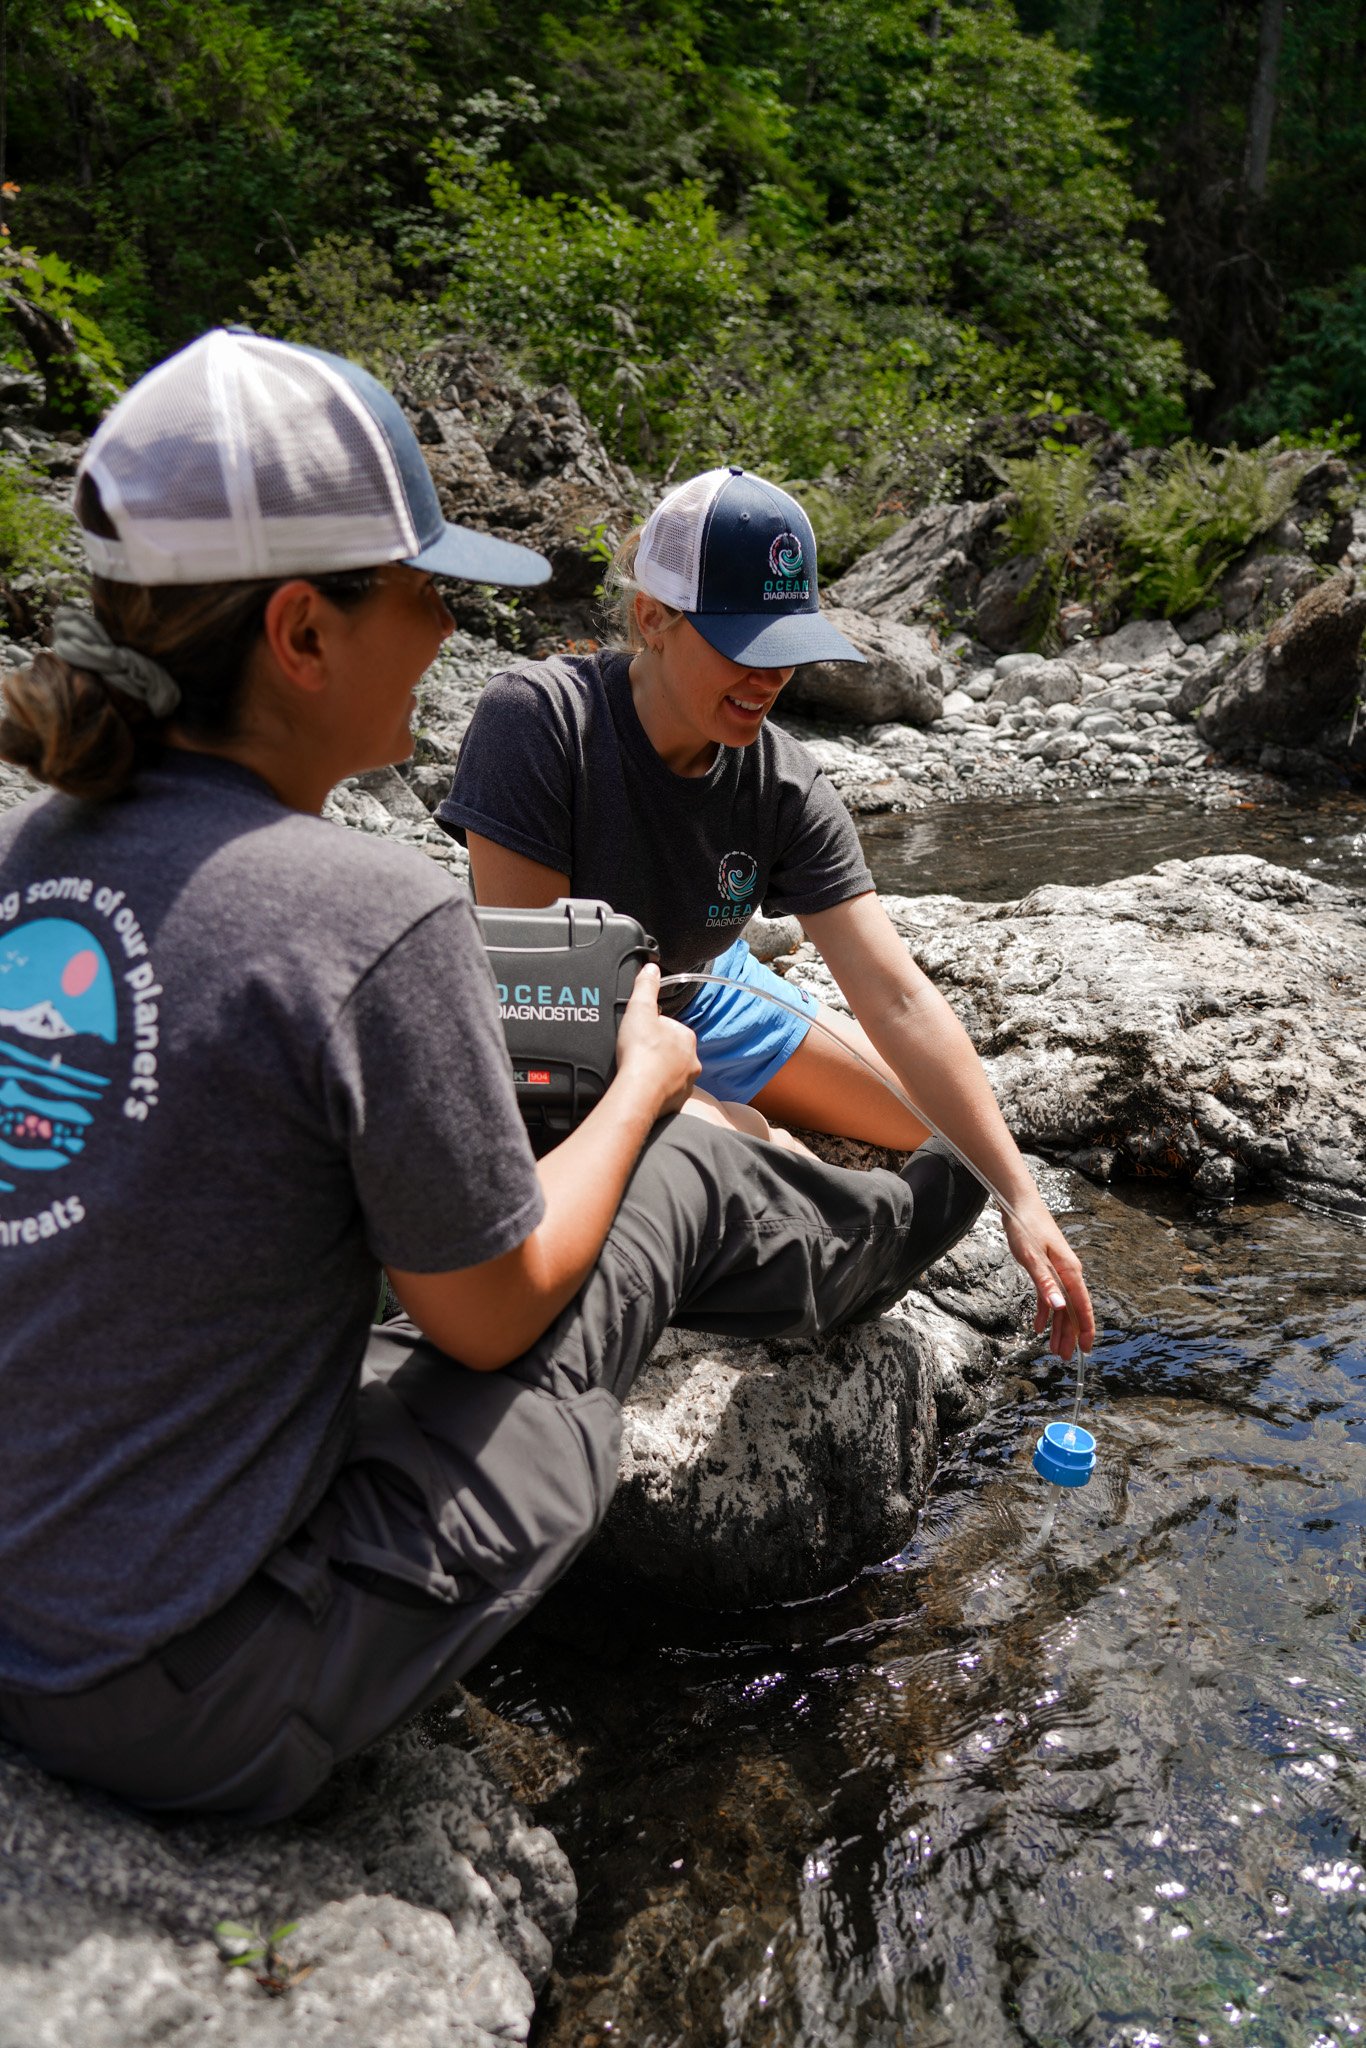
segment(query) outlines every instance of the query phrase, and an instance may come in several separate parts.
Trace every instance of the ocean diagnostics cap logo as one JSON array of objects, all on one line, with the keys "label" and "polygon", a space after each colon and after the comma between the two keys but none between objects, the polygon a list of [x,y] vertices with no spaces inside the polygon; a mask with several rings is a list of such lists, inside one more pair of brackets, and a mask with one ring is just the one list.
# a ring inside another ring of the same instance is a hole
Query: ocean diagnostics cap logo
[{"label": "ocean diagnostics cap logo", "polygon": [[773,578],[794,579],[800,577],[804,564],[804,554],[800,536],[790,532],[783,532],[774,537],[769,550],[769,564]]}]

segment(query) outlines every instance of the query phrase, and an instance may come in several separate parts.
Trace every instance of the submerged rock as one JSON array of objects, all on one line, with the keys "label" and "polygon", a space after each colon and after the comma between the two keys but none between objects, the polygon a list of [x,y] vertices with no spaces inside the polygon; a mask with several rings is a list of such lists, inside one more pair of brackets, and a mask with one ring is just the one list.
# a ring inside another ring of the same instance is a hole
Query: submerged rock
[{"label": "submerged rock", "polygon": [[[0,1871],[0,2041],[4,2048],[136,2048],[155,2042],[174,2048],[316,2048],[345,2041],[371,2048],[501,2048],[527,2037],[535,1996],[548,1975],[554,1945],[573,1924],[578,1892],[568,1862],[548,1831],[535,1827],[459,1741],[459,1716],[394,1733],[343,1768],[311,1805],[308,1819],[252,1830],[226,1822],[155,1823],[110,1800],[49,1778],[16,1752],[0,1746],[0,1818],[8,1850]],[[221,1921],[278,1936],[278,1961],[230,1967],[231,1952],[252,1944],[214,1936]]]}]

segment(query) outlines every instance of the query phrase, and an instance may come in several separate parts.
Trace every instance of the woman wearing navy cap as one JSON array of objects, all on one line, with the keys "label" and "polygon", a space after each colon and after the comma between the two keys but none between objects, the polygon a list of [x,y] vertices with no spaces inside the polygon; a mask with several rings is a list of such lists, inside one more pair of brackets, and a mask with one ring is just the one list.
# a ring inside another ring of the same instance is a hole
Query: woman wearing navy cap
[{"label": "woman wearing navy cap", "polygon": [[[467,896],[434,861],[323,822],[317,812],[338,778],[408,757],[415,684],[452,627],[433,574],[527,585],[548,573],[541,556],[445,523],[414,437],[389,393],[349,362],[251,335],[217,332],[151,371],[104,421],[83,462],[75,506],[94,573],[92,610],[60,613],[52,650],[4,681],[0,751],[51,787],[0,818],[0,1730],[48,1766],[162,1811],[209,1809],[267,1821],[301,1804],[334,1764],[448,1686],[534,1603],[595,1532],[615,1487],[622,1399],[666,1321],[737,1334],[814,1334],[892,1303],[912,1279],[911,1188],[895,1174],[847,1174],[675,1115],[698,1071],[692,1032],[656,1012],[656,970],[643,970],[620,1031],[617,1078],[584,1123],[538,1167],[519,1116],[490,973]],[[409,1317],[371,1329],[382,1268]]]},{"label": "woman wearing navy cap", "polygon": [[[805,747],[766,719],[797,664],[863,658],[819,611],[815,539],[804,511],[789,494],[738,469],[714,469],[675,487],[620,552],[614,569],[624,649],[518,666],[490,680],[468,729],[440,822],[467,842],[479,901],[531,907],[568,894],[599,897],[635,917],[659,941],[664,974],[708,971],[744,982],[747,993],[705,984],[678,1013],[694,1030],[712,1115],[790,1146],[784,1126],[795,1124],[914,1153],[906,1172],[922,1206],[960,1235],[980,1208],[975,1184],[876,1077],[893,1075],[1013,1205],[1025,1225],[1008,1224],[1012,1248],[1039,1291],[1038,1325],[1061,1356],[1094,1339],[1093,1317],[1078,1261],[1051,1217],[1004,1123],[977,1055],[951,1009],[918,968],[879,903],[849,815]],[[797,914],[847,997],[856,1022],[828,1010],[753,959],[742,932],[761,904],[770,915]],[[765,989],[802,1004],[804,1018],[764,1001]],[[816,1014],[842,1044],[809,1027]]]}]

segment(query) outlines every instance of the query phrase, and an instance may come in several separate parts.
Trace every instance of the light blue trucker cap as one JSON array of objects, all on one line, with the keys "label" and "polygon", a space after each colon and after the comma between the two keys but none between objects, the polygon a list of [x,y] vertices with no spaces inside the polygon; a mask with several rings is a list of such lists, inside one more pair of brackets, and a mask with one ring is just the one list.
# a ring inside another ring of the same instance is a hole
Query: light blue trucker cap
[{"label": "light blue trucker cap", "polygon": [[530,588],[550,578],[550,562],[531,549],[447,521],[416,438],[393,394],[363,368],[337,355],[231,328],[204,335],[139,379],[99,426],[80,468],[96,485],[116,538],[82,532],[91,568],[111,580],[151,585],[218,582],[329,573],[395,561],[435,574],[477,582]]}]

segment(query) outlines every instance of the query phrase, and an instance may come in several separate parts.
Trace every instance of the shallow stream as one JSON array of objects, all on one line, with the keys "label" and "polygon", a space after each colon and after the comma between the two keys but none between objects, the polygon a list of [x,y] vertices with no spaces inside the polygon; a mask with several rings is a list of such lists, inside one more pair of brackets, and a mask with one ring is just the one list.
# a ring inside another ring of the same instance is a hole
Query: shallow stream
[{"label": "shallow stream", "polygon": [[1166,788],[1133,792],[1079,791],[1041,801],[1002,800],[928,806],[909,815],[880,816],[862,821],[860,837],[876,884],[883,892],[905,894],[947,893],[971,900],[1011,900],[1046,882],[1088,886],[1147,871],[1161,861],[1211,854],[1249,854],[1344,884],[1360,884],[1366,875],[1366,798],[1334,794],[1288,802],[1205,805]]},{"label": "shallow stream", "polygon": [[[950,1441],[912,1542],[828,1599],[757,1614],[702,1614],[563,1587],[475,1678],[475,1692],[510,1727],[489,1734],[569,1853],[582,1885],[580,1916],[535,2023],[535,2048],[664,2048],[1044,2044],[1346,2048],[1366,2025],[1366,1233],[1349,1223],[1265,1200],[1215,1208],[1150,1184],[1105,1193],[1058,1175],[1049,1190],[1093,1277],[1105,1326],[1081,1420],[1099,1437],[1099,1469],[1084,1492],[1058,1495],[1033,1476],[1028,1457],[1043,1423],[1070,1413],[1071,1376],[1045,1358],[1019,1379],[987,1421]],[[1193,852],[1256,851],[1343,880],[1359,880],[1366,813],[1339,802],[1286,814],[1178,810],[1170,796],[1088,804],[1087,833],[1058,805],[955,806],[875,829],[882,887],[1002,898],[1047,880],[1101,880]]]}]

